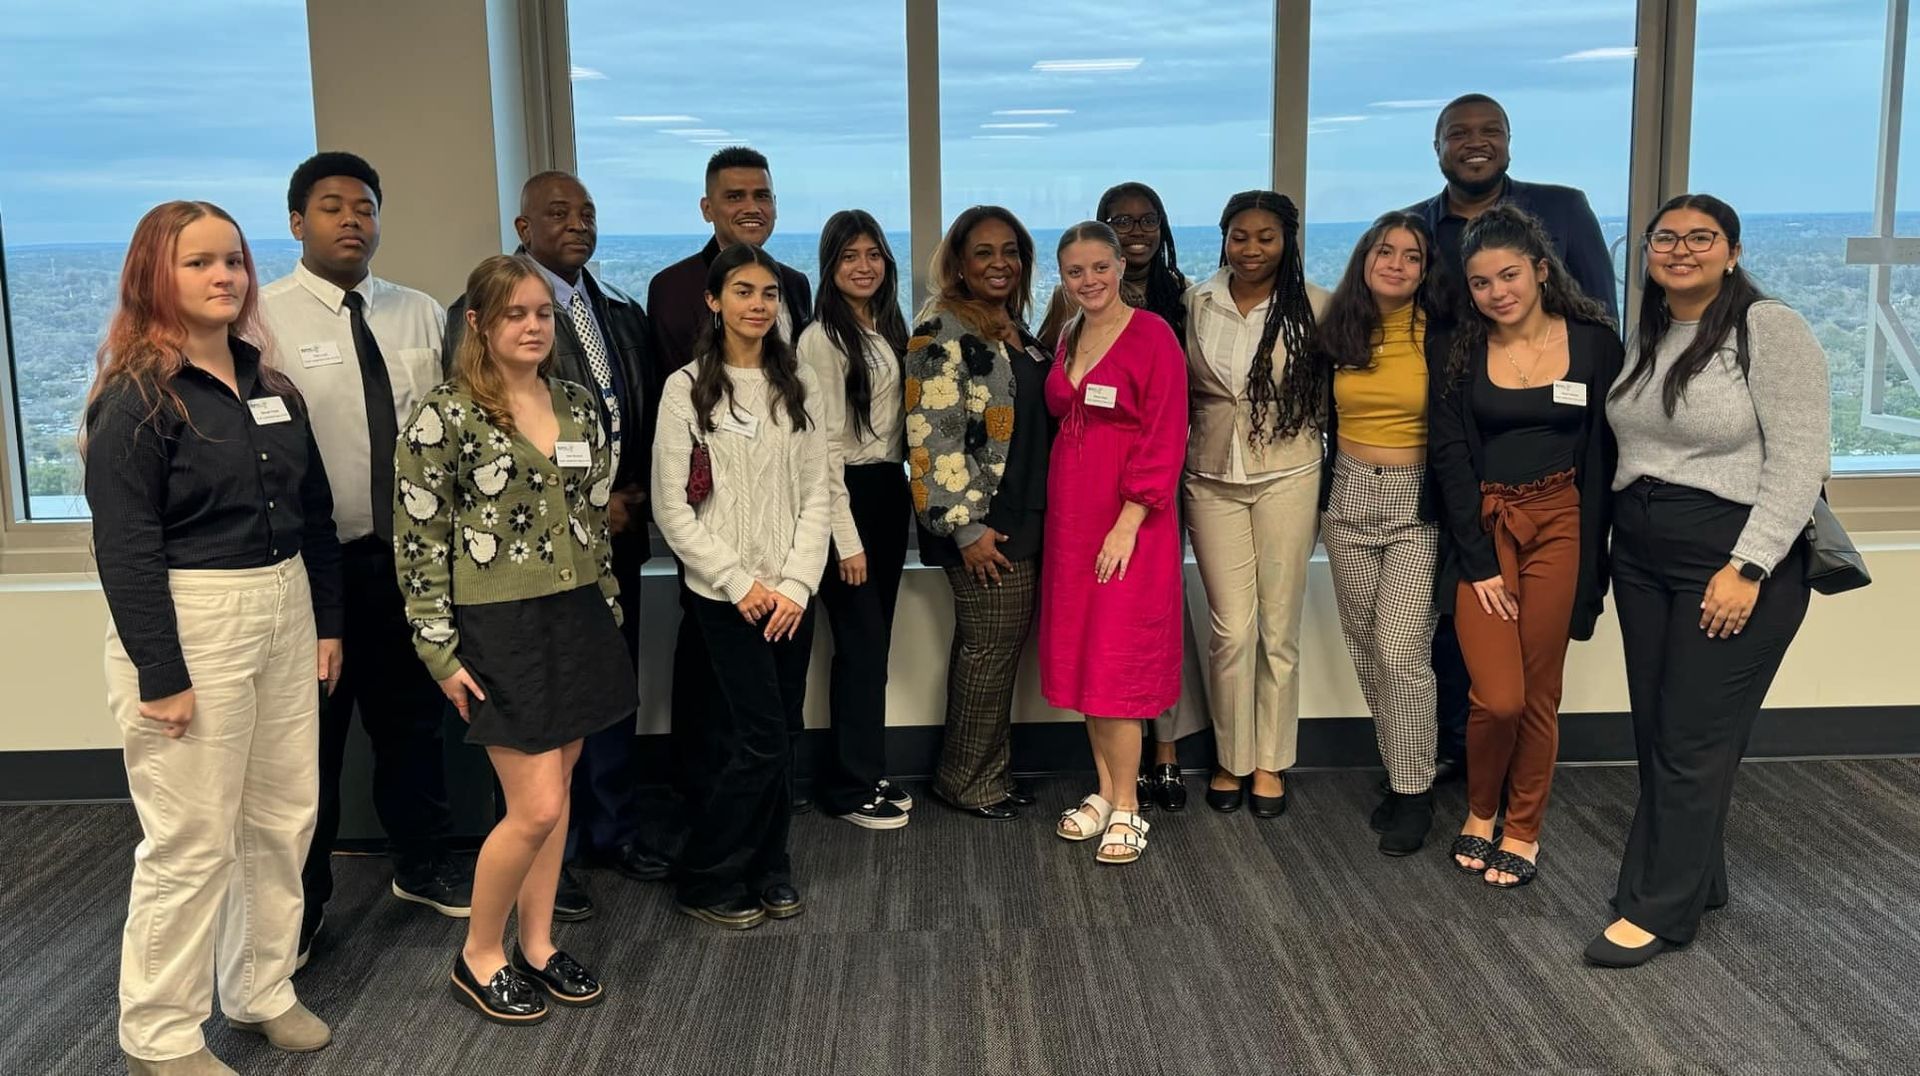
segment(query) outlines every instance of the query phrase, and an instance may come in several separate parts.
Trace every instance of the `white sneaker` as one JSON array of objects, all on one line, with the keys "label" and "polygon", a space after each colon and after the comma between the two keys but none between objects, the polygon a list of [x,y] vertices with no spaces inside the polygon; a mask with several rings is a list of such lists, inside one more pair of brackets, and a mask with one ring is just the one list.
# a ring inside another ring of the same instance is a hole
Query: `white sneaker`
[{"label": "white sneaker", "polygon": [[852,812],[838,816],[849,822],[865,828],[880,830],[896,829],[906,826],[910,820],[908,813],[877,793],[873,798]]}]

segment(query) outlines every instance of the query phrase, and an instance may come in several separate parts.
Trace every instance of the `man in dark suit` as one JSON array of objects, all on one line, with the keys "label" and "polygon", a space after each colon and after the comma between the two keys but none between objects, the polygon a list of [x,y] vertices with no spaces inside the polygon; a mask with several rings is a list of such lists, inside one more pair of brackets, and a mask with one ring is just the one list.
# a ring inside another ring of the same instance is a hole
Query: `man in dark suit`
[{"label": "man in dark suit", "polygon": [[[691,361],[702,330],[714,317],[704,301],[709,267],[723,249],[740,242],[762,247],[773,232],[777,213],[766,156],[750,148],[736,146],[721,149],[710,157],[705,174],[705,193],[699,202],[703,218],[712,224],[713,236],[702,250],[660,271],[650,281],[647,304],[653,316],[657,378],[652,397],[657,400],[666,377]],[[697,803],[706,767],[700,757],[697,723],[719,693],[705,643],[684,604],[689,592],[682,586],[683,615],[673,656],[672,735],[676,784],[685,803]],[[782,304],[779,316],[779,335],[791,348],[810,319],[811,292],[805,275],[782,264],[779,269]],[[809,803],[796,795],[794,810],[805,810]]]},{"label": "man in dark suit", "polygon": [[[1441,259],[1465,291],[1461,247],[1466,224],[1495,205],[1509,202],[1541,219],[1567,269],[1586,294],[1602,303],[1612,318],[1618,319],[1615,279],[1609,248],[1584,192],[1574,187],[1522,182],[1509,177],[1511,125],[1502,105],[1484,94],[1466,94],[1445,105],[1437,119],[1433,147],[1447,186],[1436,196],[1407,209],[1423,216],[1434,234]],[[1438,782],[1463,777],[1470,682],[1450,616],[1443,612],[1436,626],[1432,654],[1437,683]]]},{"label": "man in dark suit", "polygon": [[[598,244],[595,206],[583,184],[571,174],[552,170],[531,177],[523,187],[515,228],[521,247],[539,265],[556,295],[553,374],[595,391],[601,400],[600,416],[614,450],[615,486],[609,505],[613,568],[619,587],[627,645],[638,661],[640,569],[649,552],[645,498],[649,489],[650,441],[658,378],[653,369],[653,330],[640,304],[614,286],[595,280],[586,267]],[[670,862],[641,839],[636,815],[633,755],[635,728],[623,722],[586,739],[575,773],[566,853],[554,918],[572,922],[592,915],[592,901],[571,865],[581,862],[604,864],[638,880],[659,880],[669,873]],[[469,329],[464,295],[450,307],[443,363],[452,370],[460,341]]]}]

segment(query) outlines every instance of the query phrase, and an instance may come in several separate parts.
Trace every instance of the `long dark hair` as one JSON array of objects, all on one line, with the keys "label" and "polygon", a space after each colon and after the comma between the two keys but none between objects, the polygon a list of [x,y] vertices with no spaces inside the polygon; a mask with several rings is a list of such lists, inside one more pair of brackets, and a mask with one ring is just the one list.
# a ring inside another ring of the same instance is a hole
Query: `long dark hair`
[{"label": "long dark hair", "polygon": [[[1299,240],[1299,213],[1292,200],[1274,191],[1254,190],[1235,194],[1227,202],[1220,219],[1221,243],[1219,265],[1228,266],[1227,238],[1234,218],[1253,209],[1274,214],[1282,224],[1282,248],[1266,319],[1250,367],[1247,392],[1251,405],[1249,444],[1257,444],[1295,436],[1307,427],[1324,425],[1327,375],[1320,365],[1308,359],[1307,345],[1316,327],[1305,283]],[[1279,383],[1273,377],[1273,351],[1277,340],[1284,342],[1289,361]]]},{"label": "long dark hair", "polygon": [[[694,351],[695,372],[690,397],[702,432],[711,433],[716,427],[711,413],[724,394],[730,414],[736,416],[733,384],[725,363],[725,329],[719,314],[715,313],[700,333]],[[762,340],[762,367],[770,388],[769,406],[776,414],[783,403],[792,430],[807,430],[810,424],[805,407],[805,389],[799,378],[797,360],[791,348],[781,337],[776,323]],[[732,273],[749,264],[761,265],[779,281],[779,264],[769,255],[751,244],[737,243],[724,249],[710,265],[705,292],[718,302]]]},{"label": "long dark hair", "polygon": [[[1116,232],[1102,221],[1083,221],[1064,230],[1056,248],[1056,258],[1060,257],[1071,244],[1085,240],[1101,242],[1109,246],[1115,259],[1124,261],[1124,254]],[[1085,323],[1085,311],[1077,311],[1069,320],[1064,331],[1065,347],[1064,352],[1068,368],[1071,369],[1075,352]],[[1063,279],[1062,287],[1066,286]]]},{"label": "long dark hair", "polygon": [[1149,202],[1161,221],[1159,246],[1148,266],[1144,308],[1165,320],[1174,331],[1176,338],[1184,342],[1186,310],[1184,277],[1180,272],[1172,227],[1160,197],[1151,187],[1136,181],[1127,181],[1109,188],[1098,201],[1095,216],[1100,223],[1107,220],[1113,203],[1126,196],[1137,196]]},{"label": "long dark hair", "polygon": [[[1030,233],[1010,211],[997,205],[975,205],[959,214],[934,250],[930,267],[930,298],[919,319],[924,320],[940,308],[956,314],[980,335],[997,338],[1009,324],[1024,329],[1030,305],[1035,246]],[[1003,306],[971,296],[964,278],[965,247],[973,230],[988,218],[1002,221],[1013,231],[1022,264],[1018,282]]]},{"label": "long dark hair", "polygon": [[1372,351],[1383,321],[1367,280],[1367,269],[1376,249],[1394,229],[1411,232],[1420,251],[1422,276],[1412,298],[1415,330],[1430,333],[1435,326],[1449,325],[1457,315],[1457,288],[1436,250],[1432,233],[1421,214],[1409,211],[1392,211],[1378,217],[1355,245],[1344,272],[1316,326],[1313,352],[1332,369],[1364,369],[1373,365]]},{"label": "long dark hair", "polygon": [[[1694,337],[1684,348],[1662,382],[1662,402],[1666,415],[1671,418],[1690,381],[1710,363],[1731,332],[1735,338],[1735,360],[1744,372],[1750,363],[1749,344],[1745,330],[1748,308],[1768,298],[1737,261],[1723,279],[1719,291],[1702,314]],[[1649,274],[1645,277],[1642,303],[1634,339],[1635,363],[1609,395],[1618,399],[1652,377],[1656,351],[1674,322],[1665,291]],[[1701,211],[1716,220],[1730,253],[1740,244],[1741,224],[1737,213],[1723,201],[1708,194],[1683,194],[1669,200],[1653,215],[1642,236],[1650,236],[1662,218],[1672,211],[1687,209]]]},{"label": "long dark hair", "polygon": [[835,347],[848,359],[844,387],[856,430],[864,439],[873,437],[871,376],[866,359],[867,343],[852,303],[834,282],[843,251],[864,236],[877,245],[886,267],[878,290],[866,303],[876,329],[892,349],[896,364],[904,355],[909,333],[897,301],[898,277],[897,262],[880,226],[868,212],[858,209],[835,212],[824,224],[818,247],[820,283],[815,302],[814,317]]},{"label": "long dark hair", "polygon": [[[1559,257],[1545,227],[1535,216],[1510,204],[1499,204],[1482,213],[1465,227],[1462,239],[1461,260],[1463,266],[1475,255],[1485,250],[1509,250],[1523,255],[1531,267],[1546,263],[1546,279],[1539,286],[1541,307],[1548,313],[1572,322],[1579,321],[1610,327],[1614,325],[1602,304],[1584,294]],[[1488,319],[1469,298],[1467,313],[1461,318],[1449,357],[1447,377],[1450,383],[1464,377],[1475,352],[1486,347],[1488,340]]]}]

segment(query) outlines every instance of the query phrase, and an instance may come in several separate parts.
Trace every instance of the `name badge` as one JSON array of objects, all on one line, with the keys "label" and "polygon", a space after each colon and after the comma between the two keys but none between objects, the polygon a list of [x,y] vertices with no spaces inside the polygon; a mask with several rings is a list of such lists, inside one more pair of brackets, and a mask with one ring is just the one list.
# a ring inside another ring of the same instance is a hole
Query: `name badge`
[{"label": "name badge", "polygon": [[1106,384],[1088,384],[1085,388],[1085,400],[1088,406],[1111,409],[1117,405],[1117,386]]},{"label": "name badge", "polygon": [[718,430],[733,433],[751,439],[757,437],[759,418],[753,415],[736,416],[730,413],[724,413],[717,424]]},{"label": "name badge", "polygon": [[315,342],[299,346],[299,354],[303,367],[308,368],[336,365],[343,363],[342,353],[337,343],[331,341]]},{"label": "name badge", "polygon": [[587,441],[556,441],[554,459],[557,465],[564,468],[573,467],[590,467],[592,463],[592,454]]},{"label": "name badge", "polygon": [[1552,396],[1554,403],[1584,407],[1588,406],[1588,388],[1584,383],[1561,380],[1556,380],[1552,385]]},{"label": "name badge", "polygon": [[252,413],[256,424],[262,425],[276,424],[291,421],[291,415],[284,399],[276,396],[247,400],[248,406]]}]

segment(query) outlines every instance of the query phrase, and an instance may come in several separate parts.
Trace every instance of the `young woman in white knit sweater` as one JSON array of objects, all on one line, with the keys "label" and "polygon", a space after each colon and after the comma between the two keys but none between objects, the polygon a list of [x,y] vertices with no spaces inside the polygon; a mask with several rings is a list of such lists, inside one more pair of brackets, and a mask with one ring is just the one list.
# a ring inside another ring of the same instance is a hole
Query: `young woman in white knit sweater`
[{"label": "young woman in white knit sweater", "polygon": [[724,250],[710,266],[705,296],[714,318],[701,335],[693,363],[669,377],[663,389],[654,448],[653,507],[656,523],[685,570],[686,604],[706,640],[721,696],[704,728],[703,754],[713,762],[712,779],[693,811],[677,895],[682,912],[723,927],[744,929],[803,911],[788,856],[788,728],[802,708],[813,626],[809,605],[822,577],[830,535],[826,434],[808,410],[820,389],[776,329],[781,300],[777,262],[755,247],[741,243]]}]

